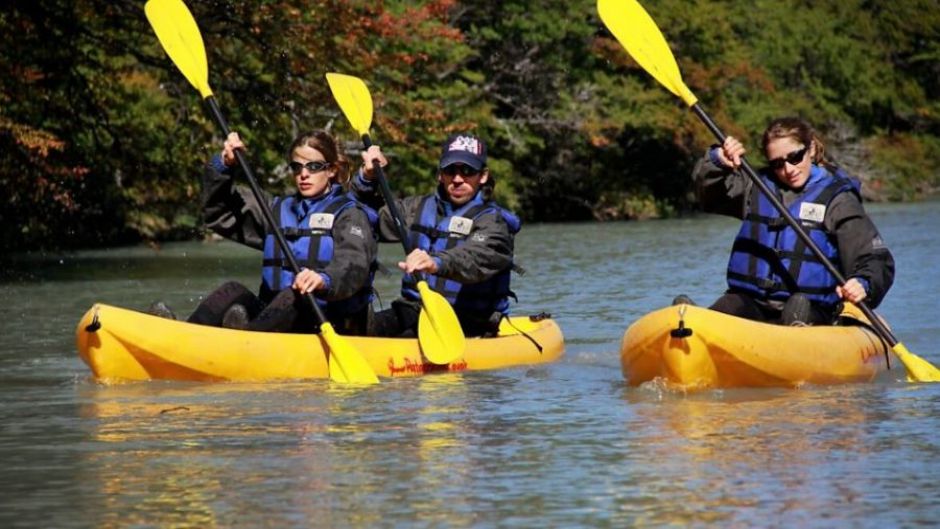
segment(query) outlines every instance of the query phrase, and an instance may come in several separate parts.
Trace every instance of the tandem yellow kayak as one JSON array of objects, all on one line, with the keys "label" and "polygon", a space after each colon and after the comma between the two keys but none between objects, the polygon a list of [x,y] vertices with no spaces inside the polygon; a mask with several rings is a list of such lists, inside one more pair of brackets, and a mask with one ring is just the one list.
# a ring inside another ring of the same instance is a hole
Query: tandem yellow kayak
[{"label": "tandem yellow kayak", "polygon": [[856,321],[855,325],[809,326],[784,326],[752,321],[696,306],[681,304],[660,309],[644,316],[628,327],[621,342],[621,363],[623,374],[630,385],[637,385],[658,378],[664,379],[668,384],[690,389],[744,387],[795,387],[805,384],[835,384],[871,381],[888,367],[887,346],[867,324],[865,317],[853,306],[846,308],[840,321]]},{"label": "tandem yellow kayak", "polygon": [[[253,332],[199,325],[158,317],[146,313],[98,303],[87,311],[76,328],[77,351],[98,380],[107,383],[124,381],[162,379],[196,381],[257,381],[329,378],[328,357],[325,343],[319,335]],[[542,316],[504,318],[497,337],[467,339],[464,357],[447,365],[433,365],[423,358],[417,338],[344,337],[361,353],[379,377],[413,377],[435,372],[453,372],[493,369],[555,361],[565,353],[562,331],[552,319]]]}]

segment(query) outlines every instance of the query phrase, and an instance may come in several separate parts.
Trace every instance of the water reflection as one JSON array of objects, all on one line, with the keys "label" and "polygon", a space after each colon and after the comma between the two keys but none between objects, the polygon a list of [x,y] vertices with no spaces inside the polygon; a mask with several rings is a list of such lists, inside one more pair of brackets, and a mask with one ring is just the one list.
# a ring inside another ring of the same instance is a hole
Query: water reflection
[{"label": "water reflection", "polygon": [[[219,516],[229,520],[257,516],[256,509],[264,507],[263,491],[281,476],[305,475],[295,499],[303,501],[289,510],[323,517],[325,511],[307,496],[322,497],[330,485],[318,476],[328,476],[332,470],[330,444],[311,448],[305,441],[310,430],[316,430],[318,425],[283,419],[299,415],[305,407],[303,400],[283,399],[287,395],[299,396],[298,387],[269,385],[220,384],[160,384],[148,383],[109,387],[91,385],[81,388],[81,416],[94,426],[91,442],[97,446],[85,453],[81,481],[98,489],[93,495],[106,503],[95,512],[108,513],[99,525],[107,526],[146,525],[199,527],[214,526]],[[291,407],[270,406],[272,399]],[[280,514],[273,512],[270,519],[277,520]]]},{"label": "water reflection", "polygon": [[813,514],[870,494],[869,456],[873,454],[868,431],[890,417],[888,412],[873,405],[872,389],[859,386],[792,390],[727,390],[685,394],[648,383],[636,391],[624,391],[624,399],[632,404],[636,415],[630,425],[643,424],[648,435],[643,438],[646,457],[657,462],[656,473],[645,478],[658,485],[658,493],[670,496],[669,505],[658,503],[652,513],[647,507],[633,513],[657,524],[676,524],[726,522],[735,520],[737,525],[762,525],[767,521],[744,514],[758,508],[763,512],[774,512],[802,522],[813,522]]},{"label": "water reflection", "polygon": [[[534,367],[385,381],[376,388],[355,391],[323,381],[265,384],[151,382],[107,387],[95,385],[75,352],[73,331],[78,316],[96,301],[140,308],[159,295],[184,314],[218,282],[218,274],[159,270],[160,266],[185,267],[187,259],[156,259],[157,267],[128,256],[129,271],[95,260],[127,253],[119,249],[92,256],[88,264],[42,281],[0,283],[0,295],[15,302],[0,305],[0,434],[2,527],[509,527],[719,526],[724,527],[912,527],[933,524],[940,488],[934,463],[940,456],[940,385],[909,385],[894,377],[871,384],[777,390],[731,390],[684,394],[652,385],[630,389],[621,376],[617,353],[624,329],[635,318],[668,302],[678,289],[707,303],[722,289],[725,252],[735,225],[706,217],[639,224],[526,226],[519,239],[520,260],[530,273],[518,279],[519,311],[554,311],[568,340],[568,354],[558,363]],[[936,261],[940,240],[928,228],[940,223],[940,208],[914,205],[890,209],[876,221],[899,261],[898,283],[881,308],[911,351],[940,363],[940,336],[933,313],[937,278],[912,272]],[[257,282],[257,259],[220,257],[246,283]],[[208,269],[219,248],[167,245],[164,251],[191,250]],[[397,295],[397,277],[379,280],[386,304]]]},{"label": "water reflection", "polygon": [[[292,483],[289,503],[264,519],[274,521],[283,516],[331,525],[375,526],[381,522],[390,504],[407,511],[419,511],[429,522],[455,525],[453,499],[468,485],[463,479],[475,465],[468,445],[487,435],[490,424],[479,425],[466,420],[466,410],[500,400],[500,384],[477,386],[473,392],[459,375],[444,375],[403,382],[392,380],[384,391],[356,390],[326,382],[316,387],[306,384],[222,384],[148,383],[114,386],[84,385],[79,391],[82,403],[79,414],[93,427],[92,445],[82,461],[82,481],[96,489],[93,496],[107,499],[102,512],[121,513],[121,523],[194,526],[214,525],[219,516],[230,521],[239,515],[257,517],[251,505],[267,493],[284,494],[284,479]],[[381,509],[364,505],[351,510],[349,503],[360,497],[386,498]],[[413,499],[415,488],[428,491],[428,495]],[[105,526],[119,523],[116,517],[100,521]],[[337,495],[350,495],[337,502]]]}]

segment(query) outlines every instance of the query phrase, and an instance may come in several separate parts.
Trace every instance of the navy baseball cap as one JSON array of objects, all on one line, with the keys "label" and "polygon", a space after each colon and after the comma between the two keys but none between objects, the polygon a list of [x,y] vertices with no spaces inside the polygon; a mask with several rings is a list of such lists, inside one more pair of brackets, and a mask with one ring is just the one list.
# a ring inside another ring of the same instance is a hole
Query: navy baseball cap
[{"label": "navy baseball cap", "polygon": [[471,134],[462,133],[452,135],[448,137],[443,146],[439,167],[444,168],[457,163],[461,163],[469,166],[478,171],[483,169],[486,165],[486,147],[484,142],[479,138]]}]

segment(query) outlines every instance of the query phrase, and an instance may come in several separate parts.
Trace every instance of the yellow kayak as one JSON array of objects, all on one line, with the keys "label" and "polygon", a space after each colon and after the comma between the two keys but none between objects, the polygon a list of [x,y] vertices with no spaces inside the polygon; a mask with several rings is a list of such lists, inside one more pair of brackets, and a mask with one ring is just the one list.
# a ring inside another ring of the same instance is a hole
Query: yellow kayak
[{"label": "yellow kayak", "polygon": [[[252,332],[199,325],[167,319],[137,311],[96,303],[83,316],[76,329],[76,341],[79,354],[98,380],[106,382],[159,379],[199,381],[260,381],[294,379],[329,378],[325,343],[319,335]],[[422,356],[418,340],[409,338],[345,337],[351,345],[361,352],[379,377],[401,377],[418,376],[433,372],[452,372],[493,369],[555,361],[564,354],[563,334],[552,319],[532,316],[504,319],[497,337],[467,339],[464,358],[446,365],[429,364]]]},{"label": "yellow kayak", "polygon": [[657,378],[684,388],[768,387],[795,387],[805,383],[820,384],[835,384],[870,381],[888,368],[887,351],[891,349],[866,325],[864,316],[853,306],[842,313],[844,317],[864,323],[859,325],[817,326],[794,327],[757,322],[690,305],[677,305],[660,309],[644,316],[629,326],[624,335],[621,346],[621,363],[623,374],[629,384],[636,385]]}]

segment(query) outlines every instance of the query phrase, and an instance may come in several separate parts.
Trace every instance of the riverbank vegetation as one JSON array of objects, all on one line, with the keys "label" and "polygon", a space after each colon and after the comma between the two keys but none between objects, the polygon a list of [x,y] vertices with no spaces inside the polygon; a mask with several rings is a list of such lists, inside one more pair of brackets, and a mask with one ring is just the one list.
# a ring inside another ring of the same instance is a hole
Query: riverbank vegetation
[{"label": "riverbank vegetation", "polygon": [[[291,184],[285,168],[286,144],[302,129],[329,128],[349,142],[351,156],[356,157],[357,140],[330,95],[323,73],[334,71],[360,76],[368,83],[377,107],[371,136],[393,157],[389,173],[396,191],[410,193],[430,191],[441,140],[452,131],[473,129],[489,141],[492,170],[498,180],[497,195],[529,221],[641,218],[678,214],[696,208],[689,193],[690,168],[713,140],[696,118],[631,60],[600,24],[593,0],[401,0],[367,1],[254,0],[239,2],[189,0],[207,49],[211,85],[232,126],[245,137],[258,178],[274,192]],[[197,94],[166,57],[143,14],[143,2],[124,0],[34,0],[14,3],[0,13],[0,182],[6,196],[0,219],[0,244],[20,250],[201,237],[198,205],[200,168],[222,143]],[[687,84],[726,132],[746,139],[756,160],[757,137],[773,116],[798,114],[819,126],[836,161],[863,180],[868,199],[915,200],[940,188],[940,11],[933,0],[900,0],[888,3],[853,0],[793,1],[648,0],[643,2],[670,42]]]}]

